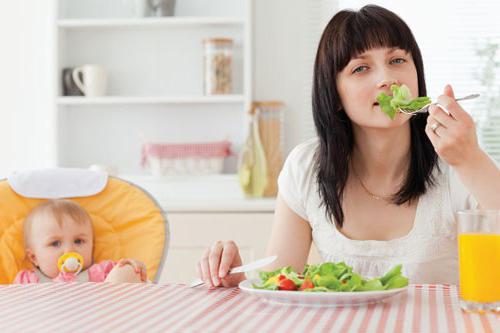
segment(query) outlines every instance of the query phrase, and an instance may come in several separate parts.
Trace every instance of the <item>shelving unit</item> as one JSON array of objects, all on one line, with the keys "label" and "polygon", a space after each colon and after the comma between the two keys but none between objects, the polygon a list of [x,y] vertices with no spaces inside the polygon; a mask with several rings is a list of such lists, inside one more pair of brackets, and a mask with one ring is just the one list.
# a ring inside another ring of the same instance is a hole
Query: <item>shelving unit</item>
[{"label": "shelving unit", "polygon": [[59,105],[125,105],[141,104],[145,105],[150,104],[187,104],[185,105],[194,104],[240,104],[244,102],[244,95],[220,95],[218,96],[184,96],[154,97],[141,96],[137,97],[133,96],[118,96],[96,97],[60,97],[56,100]]},{"label": "shelving unit", "polygon": [[132,28],[139,27],[174,27],[197,26],[244,26],[245,22],[242,18],[218,17],[170,17],[160,18],[146,17],[144,18],[132,18],[128,19],[124,18],[112,19],[62,19],[58,20],[58,28],[63,29],[100,28],[110,27],[118,28],[124,28],[128,27]]},{"label": "shelving unit", "polygon": [[[237,153],[244,141],[245,111],[249,108],[252,98],[252,11],[251,0],[189,0],[177,1],[176,14],[171,17],[137,17],[132,14],[130,8],[134,1],[117,0],[97,1],[55,0],[58,12],[55,24],[57,55],[55,61],[58,95],[55,100],[58,133],[56,138],[57,154],[57,165],[65,167],[89,167],[92,163],[116,167],[120,174],[145,174],[140,165],[141,147],[144,142],[206,142],[228,139],[233,143],[232,150]],[[234,40],[233,73],[233,93],[226,95],[204,96],[203,91],[203,39],[215,37],[230,38]],[[62,96],[62,81],[61,76],[63,68],[80,66],[86,64],[96,64],[106,68],[108,75],[108,87],[106,97],[76,97]],[[236,173],[236,154],[225,163],[225,173]]]}]

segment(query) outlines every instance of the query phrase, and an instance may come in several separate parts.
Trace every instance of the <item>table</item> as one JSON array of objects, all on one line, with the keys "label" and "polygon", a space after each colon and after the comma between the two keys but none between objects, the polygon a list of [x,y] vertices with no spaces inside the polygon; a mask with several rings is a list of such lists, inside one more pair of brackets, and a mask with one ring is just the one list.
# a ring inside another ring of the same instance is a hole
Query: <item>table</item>
[{"label": "table", "polygon": [[206,332],[494,332],[500,332],[500,315],[490,314],[467,314],[459,309],[457,287],[447,285],[412,285],[407,292],[382,303],[356,307],[320,308],[280,305],[273,304],[243,293],[237,288],[209,290],[203,287],[191,288],[178,284],[157,285],[151,284],[67,283],[46,283],[35,285],[0,285],[0,332],[52,331],[57,332]]}]

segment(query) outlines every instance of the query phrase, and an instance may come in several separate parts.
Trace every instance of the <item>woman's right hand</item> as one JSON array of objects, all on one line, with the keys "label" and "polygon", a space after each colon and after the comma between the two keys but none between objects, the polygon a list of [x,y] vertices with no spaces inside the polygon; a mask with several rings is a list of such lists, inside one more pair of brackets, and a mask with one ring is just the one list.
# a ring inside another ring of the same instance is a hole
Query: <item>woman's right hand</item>
[{"label": "woman's right hand", "polygon": [[204,281],[205,285],[211,288],[220,286],[227,287],[235,287],[246,278],[244,273],[232,274],[228,275],[229,270],[234,267],[240,266],[242,263],[238,247],[234,241],[218,241],[205,250],[203,255],[196,267],[199,277]]}]

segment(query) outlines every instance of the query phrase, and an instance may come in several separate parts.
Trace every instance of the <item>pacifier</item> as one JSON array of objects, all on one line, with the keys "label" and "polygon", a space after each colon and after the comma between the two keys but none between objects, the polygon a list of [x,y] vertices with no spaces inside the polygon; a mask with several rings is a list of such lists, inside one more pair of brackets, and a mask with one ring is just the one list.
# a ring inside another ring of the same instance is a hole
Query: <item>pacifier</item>
[{"label": "pacifier", "polygon": [[59,257],[58,262],[58,268],[60,272],[71,273],[73,273],[77,275],[82,270],[84,261],[82,256],[78,253],[74,252],[68,252]]}]

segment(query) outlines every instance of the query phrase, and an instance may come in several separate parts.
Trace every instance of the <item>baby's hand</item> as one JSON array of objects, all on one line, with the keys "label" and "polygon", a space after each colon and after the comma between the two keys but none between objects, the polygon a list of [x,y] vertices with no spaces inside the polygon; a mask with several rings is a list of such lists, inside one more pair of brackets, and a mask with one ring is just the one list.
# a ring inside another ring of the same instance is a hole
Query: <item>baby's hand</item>
[{"label": "baby's hand", "polygon": [[127,258],[123,258],[118,261],[117,265],[120,267],[127,265],[131,265],[134,269],[137,274],[140,274],[141,279],[144,283],[147,279],[147,270],[145,265],[143,262],[133,259]]}]

